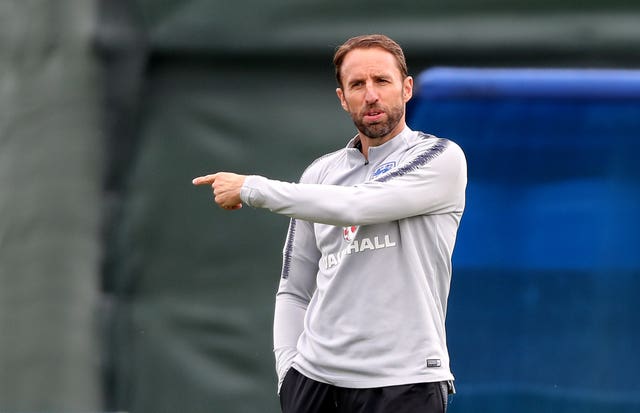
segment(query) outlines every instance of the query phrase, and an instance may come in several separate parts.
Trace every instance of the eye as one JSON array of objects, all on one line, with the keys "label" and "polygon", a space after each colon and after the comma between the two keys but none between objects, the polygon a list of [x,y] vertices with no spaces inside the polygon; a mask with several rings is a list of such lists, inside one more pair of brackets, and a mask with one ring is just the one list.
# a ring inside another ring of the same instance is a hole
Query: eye
[{"label": "eye", "polygon": [[356,81],[354,81],[350,83],[350,88],[353,89],[359,88],[363,86],[364,85],[364,81],[360,80]]}]

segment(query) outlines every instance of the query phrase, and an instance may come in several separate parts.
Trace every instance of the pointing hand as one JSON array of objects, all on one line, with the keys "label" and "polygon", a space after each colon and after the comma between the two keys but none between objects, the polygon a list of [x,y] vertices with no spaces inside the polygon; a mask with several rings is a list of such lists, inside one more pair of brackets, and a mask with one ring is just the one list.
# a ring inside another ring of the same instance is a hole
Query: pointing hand
[{"label": "pointing hand", "polygon": [[214,200],[221,208],[229,210],[236,210],[242,208],[242,202],[240,196],[240,191],[245,180],[246,176],[227,172],[219,172],[217,173],[198,177],[193,179],[192,183],[197,186],[202,185],[210,185],[212,189]]}]

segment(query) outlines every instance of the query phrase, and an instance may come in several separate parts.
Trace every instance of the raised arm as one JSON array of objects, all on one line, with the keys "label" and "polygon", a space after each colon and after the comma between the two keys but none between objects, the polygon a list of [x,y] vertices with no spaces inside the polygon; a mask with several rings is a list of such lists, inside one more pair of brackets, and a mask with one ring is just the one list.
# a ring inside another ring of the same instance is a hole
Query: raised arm
[{"label": "raised arm", "polygon": [[465,201],[464,194],[466,183],[466,162],[461,149],[453,142],[442,140],[446,146],[438,153],[428,152],[417,156],[377,179],[356,186],[345,186],[314,184],[297,184],[271,180],[258,176],[246,177],[241,190],[241,199],[250,206],[268,209],[276,213],[314,222],[340,226],[363,225],[391,221],[418,215],[463,211]]}]

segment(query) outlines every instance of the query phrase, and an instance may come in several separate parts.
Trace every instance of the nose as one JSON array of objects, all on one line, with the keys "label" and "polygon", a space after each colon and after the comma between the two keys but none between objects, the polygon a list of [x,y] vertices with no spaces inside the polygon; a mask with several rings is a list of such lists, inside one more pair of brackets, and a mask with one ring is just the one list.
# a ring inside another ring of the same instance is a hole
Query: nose
[{"label": "nose", "polygon": [[367,83],[366,89],[365,100],[367,104],[371,104],[377,102],[379,97],[378,96],[377,92],[374,87],[372,83]]}]

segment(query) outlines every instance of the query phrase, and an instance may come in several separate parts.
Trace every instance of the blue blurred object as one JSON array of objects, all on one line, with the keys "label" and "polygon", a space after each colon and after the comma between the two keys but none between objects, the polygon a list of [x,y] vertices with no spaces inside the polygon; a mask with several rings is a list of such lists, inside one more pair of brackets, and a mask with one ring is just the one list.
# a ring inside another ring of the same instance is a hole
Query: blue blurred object
[{"label": "blue blurred object", "polygon": [[450,350],[459,393],[454,399],[451,411],[529,412],[640,412],[640,301],[635,297],[640,291],[640,163],[635,159],[640,151],[640,70],[492,69],[433,68],[419,74],[406,118],[411,128],[449,138],[461,145],[467,155],[469,179],[466,209],[454,255],[454,270],[448,320]]}]

